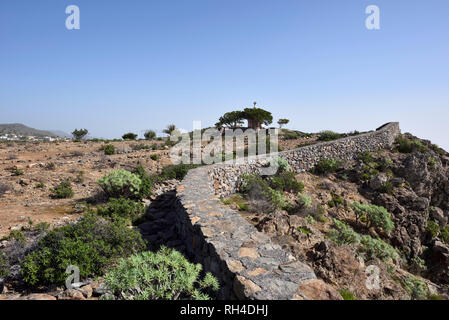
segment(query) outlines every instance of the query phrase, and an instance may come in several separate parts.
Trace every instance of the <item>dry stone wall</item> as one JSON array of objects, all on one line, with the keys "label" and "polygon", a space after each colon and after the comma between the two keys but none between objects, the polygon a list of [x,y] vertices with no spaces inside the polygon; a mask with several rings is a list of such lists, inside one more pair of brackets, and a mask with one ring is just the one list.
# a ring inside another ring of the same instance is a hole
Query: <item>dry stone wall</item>
[{"label": "dry stone wall", "polygon": [[359,153],[367,151],[375,151],[390,147],[400,133],[399,123],[393,122],[384,125],[375,131],[355,136],[351,136],[333,141],[320,143],[300,148],[272,154],[265,156],[256,156],[245,159],[240,163],[235,163],[231,161],[211,166],[209,173],[211,182],[217,195],[222,196],[226,196],[235,192],[238,185],[238,178],[241,174],[250,173],[260,173],[261,169],[267,165],[272,158],[281,157],[287,160],[294,171],[298,173],[309,170],[316,164],[323,159],[332,159],[337,158],[343,160],[350,160],[355,158]]},{"label": "dry stone wall", "polygon": [[190,171],[177,189],[176,214],[176,229],[184,243],[188,255],[195,261],[203,264],[205,270],[213,273],[220,280],[221,288],[217,298],[224,299],[282,299],[307,299],[303,292],[308,283],[316,282],[316,276],[310,267],[299,261],[272,241],[269,236],[260,232],[237,212],[222,204],[219,197],[235,192],[240,174],[260,171],[272,157],[279,156],[286,158],[296,172],[308,170],[321,159],[328,158],[352,159],[360,152],[377,150],[391,146],[400,131],[398,123],[389,123],[374,132],[301,148],[259,158],[248,159],[243,163],[235,164],[227,163],[198,168]]}]

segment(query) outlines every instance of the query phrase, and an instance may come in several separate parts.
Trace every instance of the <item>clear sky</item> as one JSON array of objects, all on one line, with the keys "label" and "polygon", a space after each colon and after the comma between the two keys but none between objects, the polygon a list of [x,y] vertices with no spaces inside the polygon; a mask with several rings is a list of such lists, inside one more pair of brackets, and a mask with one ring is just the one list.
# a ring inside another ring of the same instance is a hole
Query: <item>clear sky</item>
[{"label": "clear sky", "polygon": [[[251,106],[253,101],[273,112],[275,120],[283,116],[291,120],[290,128],[308,132],[330,129],[335,131],[370,130],[390,121],[399,121],[403,130],[428,139],[449,150],[449,0],[443,0],[306,0],[113,0],[0,0],[0,123],[18,122],[40,129],[59,129],[70,133],[74,128],[86,127],[93,136],[113,138],[129,131],[140,133],[149,128],[160,130],[170,123],[191,130],[193,120],[201,120],[204,126],[213,125],[224,112]],[[365,29],[365,7],[373,4],[379,6],[381,29],[374,31]],[[80,8],[81,30],[67,30],[65,7],[74,4]]]}]

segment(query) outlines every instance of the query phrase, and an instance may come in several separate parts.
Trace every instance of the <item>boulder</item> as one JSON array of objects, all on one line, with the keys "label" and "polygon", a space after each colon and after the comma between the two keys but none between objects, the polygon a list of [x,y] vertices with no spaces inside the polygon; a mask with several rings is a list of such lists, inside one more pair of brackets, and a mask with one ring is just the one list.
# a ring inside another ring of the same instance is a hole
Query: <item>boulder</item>
[{"label": "boulder", "polygon": [[310,300],[343,300],[342,296],[340,295],[338,291],[331,286],[327,284],[323,281],[319,279],[312,279],[304,281],[299,285],[298,290],[303,296]]},{"label": "boulder", "polygon": [[369,185],[371,189],[376,190],[380,189],[389,179],[387,175],[383,173],[381,173],[369,180]]},{"label": "boulder", "polygon": [[443,210],[437,207],[432,207],[429,212],[431,218],[439,222],[440,226],[442,226],[443,227],[447,225],[448,219],[444,214]]}]

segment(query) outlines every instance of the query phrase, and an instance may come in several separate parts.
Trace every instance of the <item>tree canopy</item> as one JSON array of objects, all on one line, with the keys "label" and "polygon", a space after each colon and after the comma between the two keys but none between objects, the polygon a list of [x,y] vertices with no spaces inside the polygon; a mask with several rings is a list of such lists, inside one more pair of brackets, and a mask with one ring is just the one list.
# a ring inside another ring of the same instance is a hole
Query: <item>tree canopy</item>
[{"label": "tree canopy", "polygon": [[88,134],[88,130],[86,129],[75,129],[72,133],[73,137],[77,140],[81,140],[83,138]]},{"label": "tree canopy", "polygon": [[136,140],[137,136],[138,135],[133,133],[129,132],[131,133],[127,133],[122,136],[123,139],[126,140]]},{"label": "tree canopy", "polygon": [[147,130],[144,134],[145,139],[149,140],[153,140],[156,136],[156,132],[153,130]]},{"label": "tree canopy", "polygon": [[219,118],[219,122],[215,125],[218,127],[223,126],[236,127],[243,124],[243,120],[245,119],[245,113],[241,111],[231,111],[233,112],[228,112],[223,115],[223,116]]},{"label": "tree canopy", "polygon": [[278,123],[280,127],[281,129],[282,127],[282,126],[287,124],[291,121],[288,119],[282,118],[284,119],[280,119],[279,118]]},{"label": "tree canopy", "polygon": [[216,123],[216,127],[227,126],[232,127],[236,127],[243,124],[245,119],[250,121],[254,121],[266,125],[272,124],[273,118],[271,112],[265,110],[260,108],[246,108],[242,111],[234,111],[228,112],[219,118],[219,122]]},{"label": "tree canopy", "polygon": [[163,130],[163,132],[169,135],[171,135],[173,132],[174,131],[176,130],[176,126],[173,124],[171,124],[167,126],[166,129]]},{"label": "tree canopy", "polygon": [[243,112],[244,112],[245,116],[246,119],[256,121],[265,125],[268,125],[272,123],[273,119],[271,112],[265,110],[260,108],[245,108]]}]

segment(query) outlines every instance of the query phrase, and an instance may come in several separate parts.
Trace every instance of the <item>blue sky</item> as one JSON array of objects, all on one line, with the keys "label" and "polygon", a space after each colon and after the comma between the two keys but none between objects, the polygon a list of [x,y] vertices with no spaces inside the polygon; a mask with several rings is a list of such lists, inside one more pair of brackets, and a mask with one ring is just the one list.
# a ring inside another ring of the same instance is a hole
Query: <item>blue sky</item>
[{"label": "blue sky", "polygon": [[[272,112],[275,119],[285,117],[291,119],[290,128],[311,132],[329,129],[337,131],[371,130],[388,121],[399,121],[403,130],[431,140],[449,150],[449,136],[447,128],[449,117],[449,2],[445,0],[344,0],[294,0],[141,0],[69,0],[1,0],[0,5],[0,123],[19,122],[40,129],[59,129],[70,133],[74,128],[87,127],[93,136],[118,137],[129,130],[139,133],[149,128],[160,130],[170,123],[191,130],[193,120],[201,120],[204,126],[213,125],[224,112],[251,106],[253,101]],[[69,31],[65,27],[65,7],[73,4],[80,7],[82,29]],[[380,7],[381,29],[373,32],[365,28],[365,7],[373,4]]]}]

